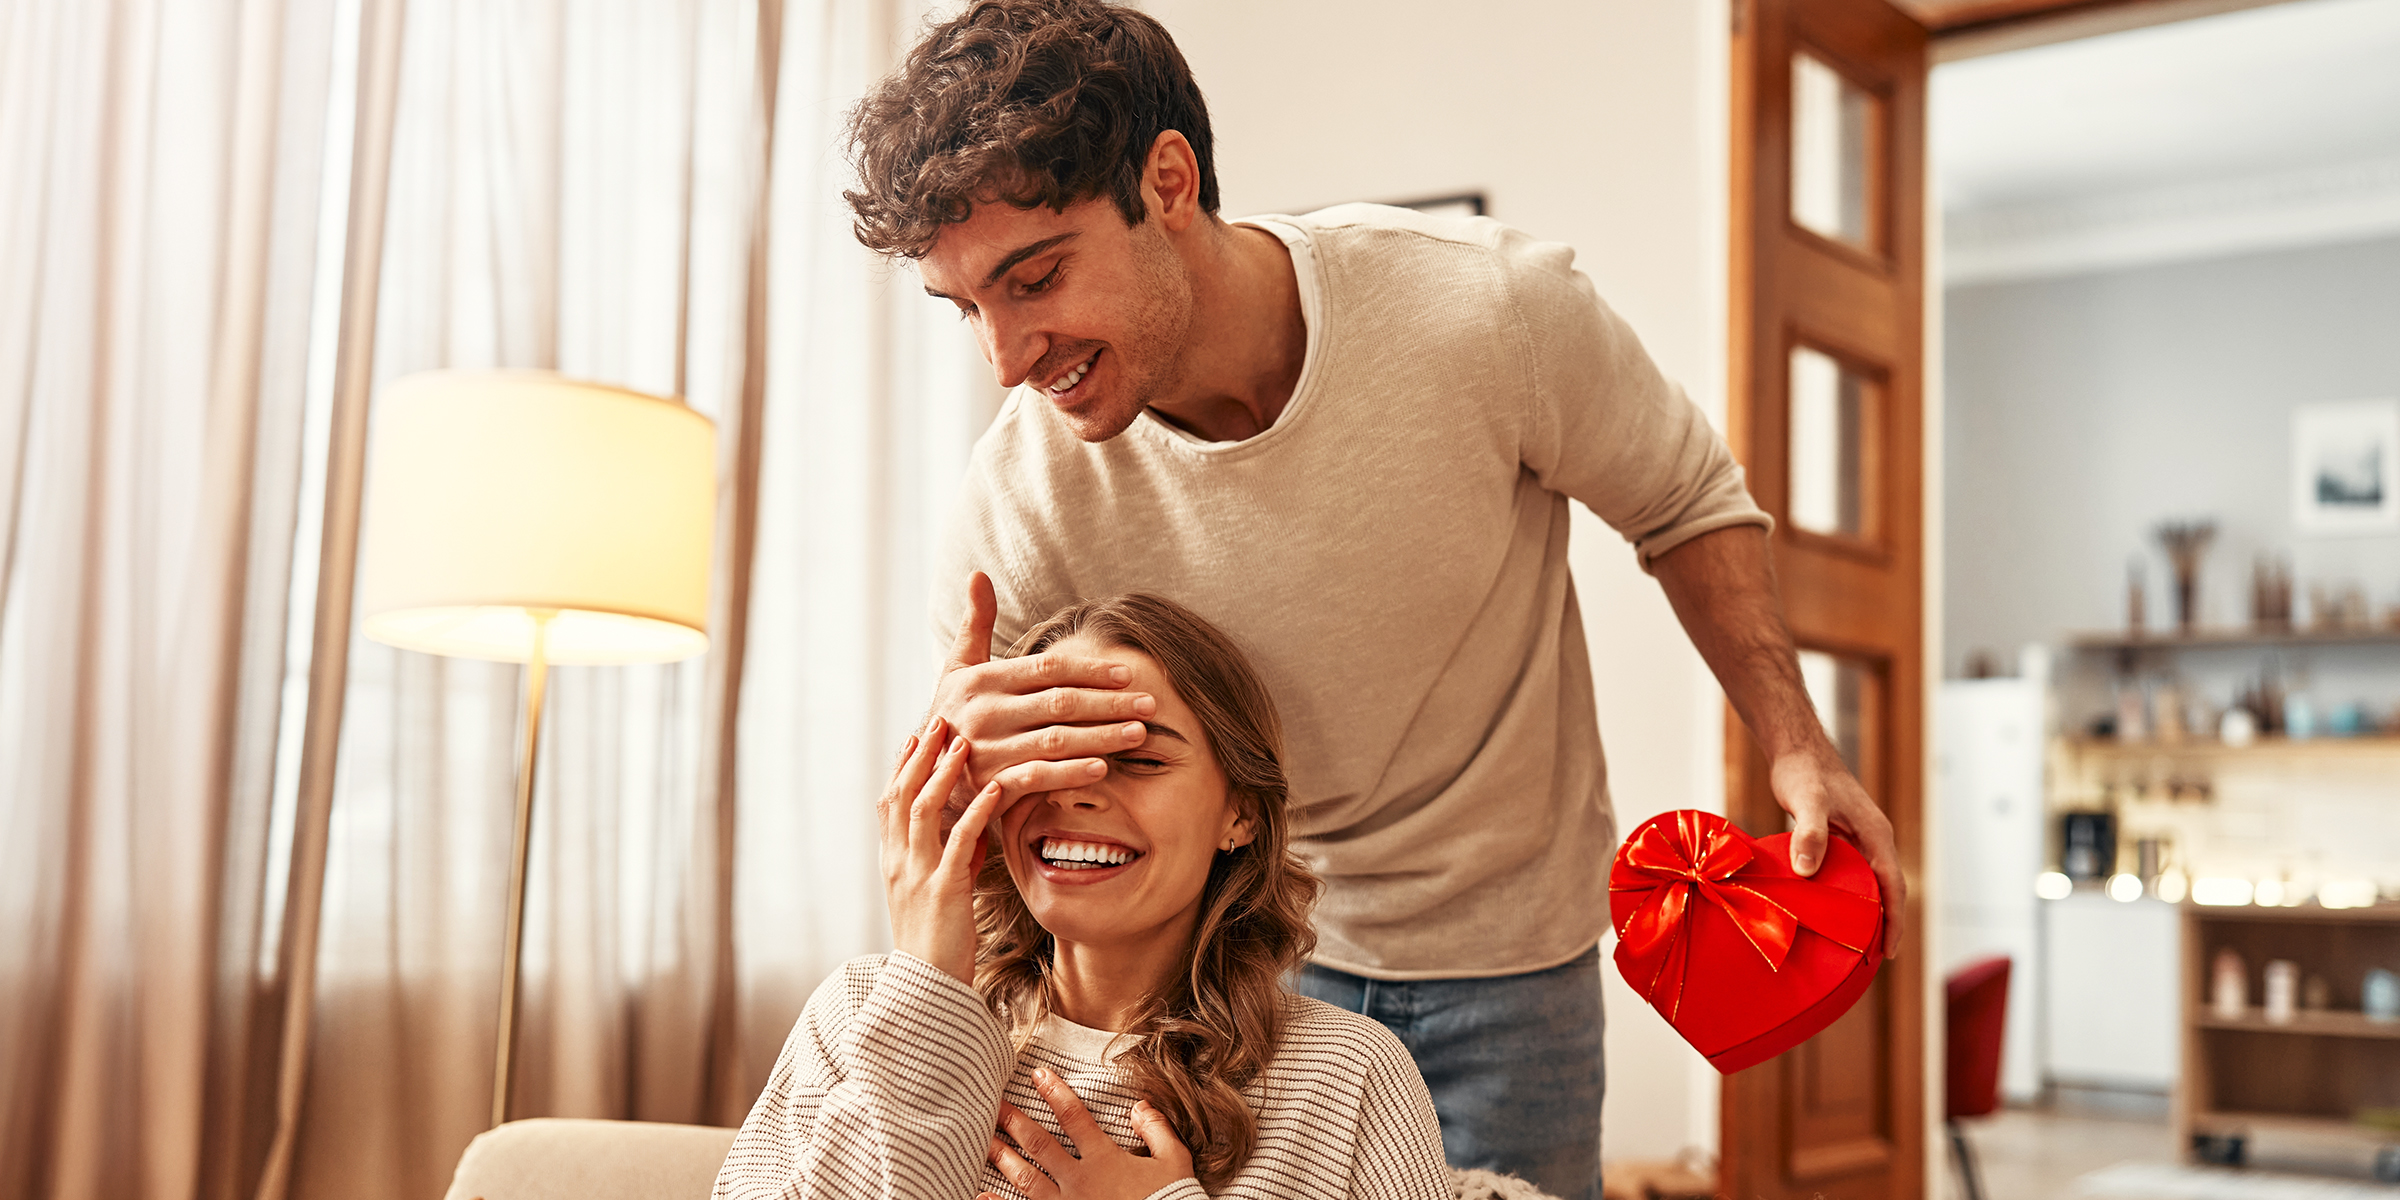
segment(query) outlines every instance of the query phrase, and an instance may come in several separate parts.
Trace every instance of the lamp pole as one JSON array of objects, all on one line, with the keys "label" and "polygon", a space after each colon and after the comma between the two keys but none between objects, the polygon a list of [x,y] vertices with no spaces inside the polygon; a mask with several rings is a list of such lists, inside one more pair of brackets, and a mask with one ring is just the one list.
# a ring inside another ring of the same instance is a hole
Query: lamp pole
[{"label": "lamp pole", "polygon": [[547,672],[546,643],[548,628],[557,615],[556,609],[528,609],[534,624],[531,654],[529,658],[521,756],[515,812],[514,833],[496,1044],[492,1121],[494,1128],[507,1121],[515,1049],[516,1019],[530,844],[530,827]]}]

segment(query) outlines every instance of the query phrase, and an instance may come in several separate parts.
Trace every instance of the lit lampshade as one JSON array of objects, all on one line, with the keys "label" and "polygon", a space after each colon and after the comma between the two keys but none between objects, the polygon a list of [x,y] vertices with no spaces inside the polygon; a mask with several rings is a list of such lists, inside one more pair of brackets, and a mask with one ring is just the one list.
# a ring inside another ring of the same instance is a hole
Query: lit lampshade
[{"label": "lit lampshade", "polygon": [[378,397],[365,502],[359,607],[366,636],[395,646],[439,654],[522,662],[532,657],[538,613],[555,612],[546,631],[545,658],[559,664],[664,663],[706,650],[706,621],[716,493],[713,422],[674,401],[532,371],[459,371],[416,374],[389,384]]}]

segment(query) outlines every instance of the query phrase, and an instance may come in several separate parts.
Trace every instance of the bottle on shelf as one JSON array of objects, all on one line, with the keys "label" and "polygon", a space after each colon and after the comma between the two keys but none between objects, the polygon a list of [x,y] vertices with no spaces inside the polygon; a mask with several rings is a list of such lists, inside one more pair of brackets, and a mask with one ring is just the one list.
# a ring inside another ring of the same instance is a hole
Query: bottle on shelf
[{"label": "bottle on shelf", "polygon": [[2267,962],[2262,972],[2264,1018],[2270,1023],[2288,1024],[2294,1019],[2297,1003],[2299,969],[2293,961],[2277,959]]},{"label": "bottle on shelf", "polygon": [[2219,949],[2213,960],[2211,987],[2211,1005],[2216,1015],[2227,1020],[2240,1019],[2247,1007],[2247,984],[2245,963],[2239,953],[2229,948]]}]

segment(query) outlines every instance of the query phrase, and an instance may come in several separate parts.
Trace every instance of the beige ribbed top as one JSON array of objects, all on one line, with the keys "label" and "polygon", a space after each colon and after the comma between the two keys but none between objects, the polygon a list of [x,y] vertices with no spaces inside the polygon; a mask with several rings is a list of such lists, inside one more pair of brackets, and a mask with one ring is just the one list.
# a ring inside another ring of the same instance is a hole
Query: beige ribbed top
[{"label": "beige ribbed top", "polygon": [[1283,713],[1299,850],[1330,885],[1316,912],[1320,963],[1375,978],[1496,976],[1557,966],[1595,944],[1607,923],[1606,872],[1614,832],[1583,631],[1568,568],[1568,498],[1582,501],[1650,559],[1702,533],[1737,524],[1766,524],[1721,438],[1572,264],[1573,252],[1486,219],[1443,219],[1381,206],[1347,205],[1304,216],[1249,220],[1283,239],[1295,260],[1308,336],[1305,366],[1290,402],[1270,429],[1240,443],[1204,443],[1147,414],[1106,444],[1080,443],[1037,390],[1017,389],[976,447],[935,593],[935,628],[945,647],[960,618],[966,574],[989,571],[1000,595],[999,646],[1073,599],[1144,589],[1178,600],[1226,630],[1249,652]]}]

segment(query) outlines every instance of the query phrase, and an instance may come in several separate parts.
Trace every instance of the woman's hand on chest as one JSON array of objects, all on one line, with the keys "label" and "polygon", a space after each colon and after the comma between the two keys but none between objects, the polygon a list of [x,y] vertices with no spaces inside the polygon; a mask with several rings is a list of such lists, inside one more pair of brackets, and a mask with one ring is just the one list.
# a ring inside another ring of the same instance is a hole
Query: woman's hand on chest
[{"label": "woman's hand on chest", "polygon": [[[1062,1130],[1082,1152],[1081,1158],[1069,1152],[1039,1124],[1013,1105],[1003,1102],[998,1123],[1000,1136],[993,1137],[988,1157],[1001,1174],[1032,1200],[1142,1200],[1169,1185],[1195,1176],[1191,1156],[1163,1115],[1145,1101],[1135,1104],[1129,1118],[1150,1153],[1147,1158],[1130,1153],[1112,1141],[1065,1082],[1043,1068],[1035,1068],[1032,1081]],[[977,1200],[999,1200],[988,1192]]]}]

